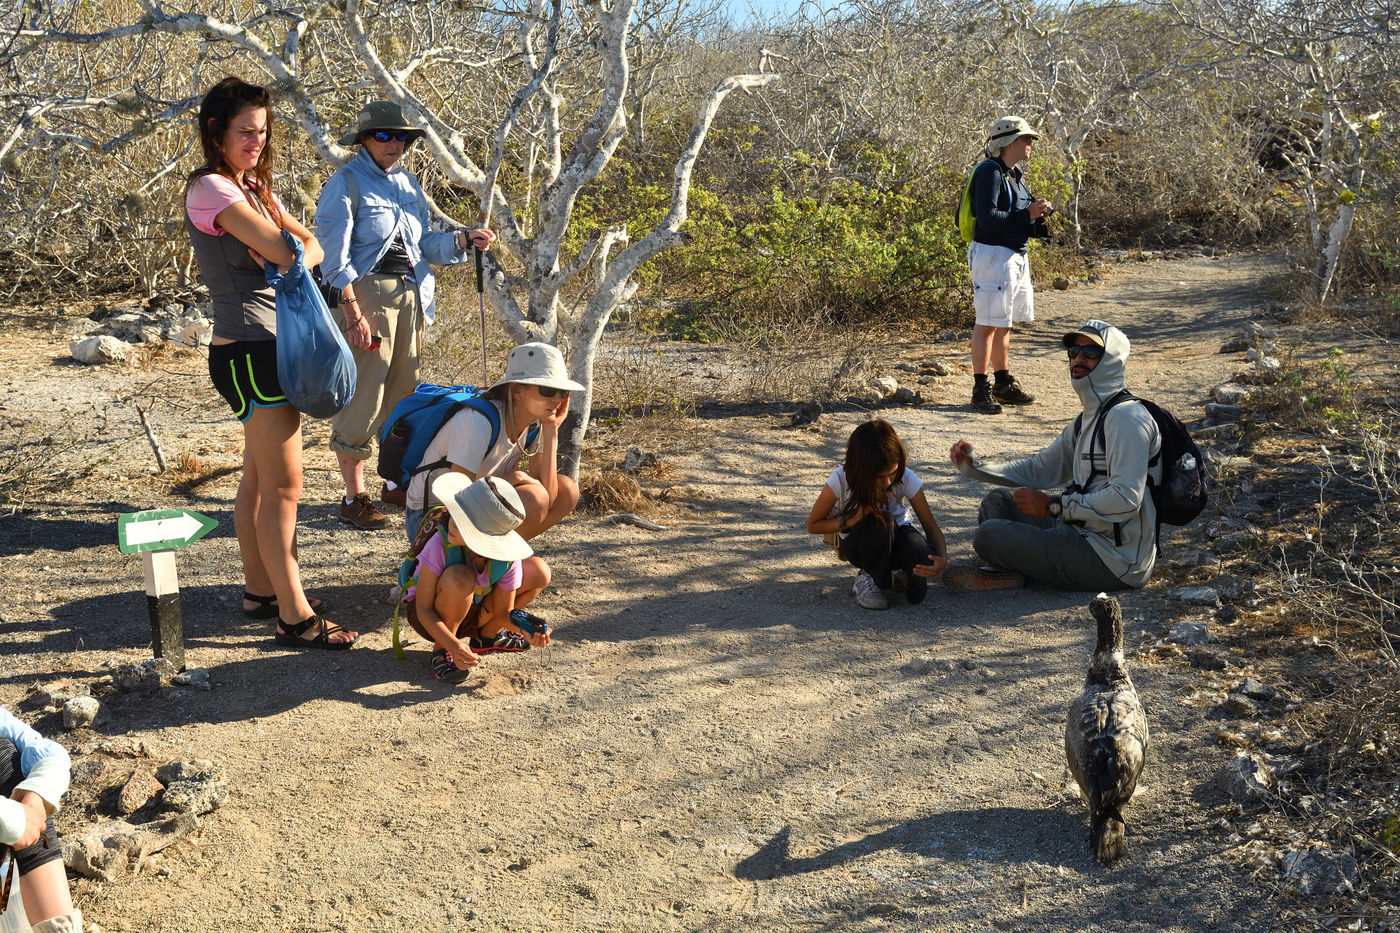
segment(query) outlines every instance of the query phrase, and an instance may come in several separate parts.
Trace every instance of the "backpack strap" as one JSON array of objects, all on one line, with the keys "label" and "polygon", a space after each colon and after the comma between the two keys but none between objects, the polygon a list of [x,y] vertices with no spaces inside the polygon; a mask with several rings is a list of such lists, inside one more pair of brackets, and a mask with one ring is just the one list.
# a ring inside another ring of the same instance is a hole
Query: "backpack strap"
[{"label": "backpack strap", "polygon": [[[477,396],[453,404],[453,410],[443,419],[439,431],[463,408],[469,407],[485,416],[490,424],[490,433],[487,447],[487,451],[494,447],[499,437],[501,426],[500,414],[493,403],[483,396]],[[445,456],[438,460],[409,470],[407,475],[410,479],[420,473],[446,468],[451,465],[451,461]],[[537,423],[534,428],[535,434],[539,433]],[[532,438],[527,442],[532,442]]]},{"label": "backpack strap", "polygon": [[[1100,404],[1092,425],[1089,450],[1090,456],[1090,473],[1085,485],[1085,490],[1097,475],[1107,475],[1107,471],[1099,469],[1095,464],[1093,453],[1095,446],[1102,450],[1105,462],[1107,458],[1104,420],[1108,412],[1121,401],[1136,398],[1127,389],[1123,389]],[[1115,546],[1122,546],[1122,523],[1114,522]],[[1076,418],[1073,438],[1076,445],[1081,431],[1083,413],[1081,412]]]}]

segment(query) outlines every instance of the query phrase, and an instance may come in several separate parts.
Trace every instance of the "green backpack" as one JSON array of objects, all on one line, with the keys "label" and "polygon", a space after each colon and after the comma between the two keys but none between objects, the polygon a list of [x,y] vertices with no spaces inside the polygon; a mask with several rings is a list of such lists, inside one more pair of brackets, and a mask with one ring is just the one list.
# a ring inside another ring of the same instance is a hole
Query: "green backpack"
[{"label": "green backpack", "polygon": [[971,187],[975,176],[980,167],[993,160],[985,159],[974,165],[968,175],[956,215],[957,226],[962,240],[966,243],[972,243],[975,235],[976,218],[973,212]]}]

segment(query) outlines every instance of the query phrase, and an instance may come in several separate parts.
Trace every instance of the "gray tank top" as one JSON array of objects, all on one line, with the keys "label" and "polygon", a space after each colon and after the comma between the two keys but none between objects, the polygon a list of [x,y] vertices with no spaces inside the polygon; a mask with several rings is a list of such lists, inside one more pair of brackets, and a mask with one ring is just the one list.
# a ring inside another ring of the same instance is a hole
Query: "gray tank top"
[{"label": "gray tank top", "polygon": [[266,282],[264,272],[250,256],[246,245],[230,234],[219,236],[207,234],[197,229],[187,214],[185,224],[203,280],[210,293],[213,305],[213,335],[217,338],[239,341],[258,341],[274,339],[276,334],[276,317],[274,291]]}]

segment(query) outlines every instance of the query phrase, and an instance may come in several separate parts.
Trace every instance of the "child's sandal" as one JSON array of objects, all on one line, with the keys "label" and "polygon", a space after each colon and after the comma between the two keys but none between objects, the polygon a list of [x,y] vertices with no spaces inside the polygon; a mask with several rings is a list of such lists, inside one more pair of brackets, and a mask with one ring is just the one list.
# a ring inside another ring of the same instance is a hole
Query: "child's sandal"
[{"label": "child's sandal", "polygon": [[[345,630],[338,625],[318,615],[314,615],[299,623],[293,624],[279,618],[279,627],[283,630],[275,632],[274,639],[275,643],[284,647],[303,649],[341,650],[349,649],[358,639],[358,635],[353,639],[341,641],[332,641],[330,636]],[[313,627],[317,629],[317,634],[312,640],[299,637]]]}]

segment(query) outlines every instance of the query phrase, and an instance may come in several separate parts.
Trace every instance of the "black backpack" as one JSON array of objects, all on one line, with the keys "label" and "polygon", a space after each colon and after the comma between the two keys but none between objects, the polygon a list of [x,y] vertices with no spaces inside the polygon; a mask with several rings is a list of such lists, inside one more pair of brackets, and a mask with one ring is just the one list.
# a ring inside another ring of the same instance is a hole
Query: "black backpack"
[{"label": "black backpack", "polygon": [[[1140,398],[1124,389],[1101,404],[1096,417],[1091,444],[1104,448],[1104,418],[1115,405],[1124,400],[1135,400],[1144,407],[1158,426],[1161,438],[1161,448],[1158,456],[1149,460],[1149,469],[1160,461],[1163,465],[1161,484],[1154,483],[1149,476],[1148,485],[1156,510],[1158,539],[1161,525],[1186,526],[1201,514],[1207,503],[1211,482],[1205,457],[1180,420],[1170,412],[1149,400]],[[1075,419],[1074,440],[1077,444],[1082,424],[1082,412]],[[1094,467],[1089,478],[1105,472]]]}]

